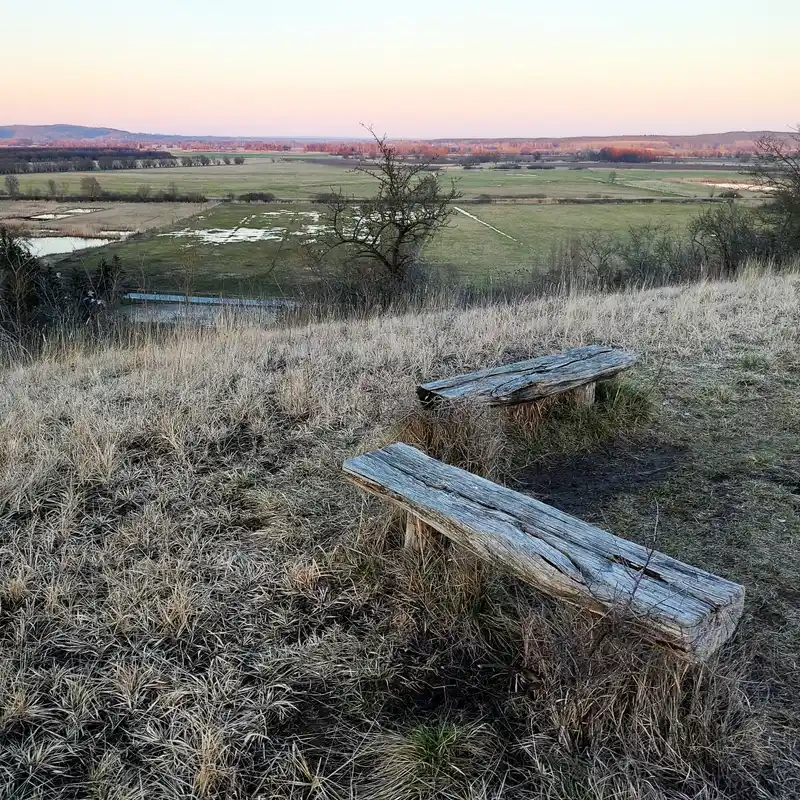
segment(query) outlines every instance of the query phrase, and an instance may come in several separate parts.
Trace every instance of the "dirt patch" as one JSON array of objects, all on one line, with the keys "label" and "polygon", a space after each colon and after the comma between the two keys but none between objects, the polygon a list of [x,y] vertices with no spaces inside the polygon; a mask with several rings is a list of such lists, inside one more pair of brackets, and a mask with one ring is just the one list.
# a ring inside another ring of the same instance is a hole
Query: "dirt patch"
[{"label": "dirt patch", "polygon": [[518,477],[519,489],[563,511],[580,517],[595,511],[620,493],[630,494],[663,481],[686,462],[687,449],[650,438],[636,441],[615,441],[589,453],[551,458],[525,471]]}]

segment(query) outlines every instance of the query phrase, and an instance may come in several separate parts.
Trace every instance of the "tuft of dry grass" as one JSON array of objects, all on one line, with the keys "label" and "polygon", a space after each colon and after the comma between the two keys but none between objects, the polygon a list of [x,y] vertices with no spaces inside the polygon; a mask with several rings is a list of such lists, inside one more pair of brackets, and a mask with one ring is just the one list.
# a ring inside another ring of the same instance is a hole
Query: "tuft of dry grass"
[{"label": "tuft of dry grass", "polygon": [[[520,798],[787,799],[800,794],[797,697],[800,618],[797,613],[800,450],[799,278],[753,274],[736,281],[594,297],[570,294],[462,311],[443,309],[270,329],[222,320],[216,327],[175,329],[96,349],[61,340],[34,357],[5,363],[0,380],[0,798]],[[402,550],[399,517],[342,480],[341,461],[349,455],[402,436],[439,456],[526,489],[521,464],[545,470],[558,459],[593,458],[600,467],[622,446],[634,455],[631,477],[607,493],[587,482],[580,491],[588,520],[747,585],[747,612],[735,639],[706,666],[689,666],[642,642],[612,617],[595,619],[552,602],[451,546],[416,555]],[[635,373],[590,410],[560,404],[540,419],[515,419],[488,409],[457,409],[434,416],[417,408],[416,382],[597,341],[623,346],[642,355]],[[672,470],[647,481],[635,477],[655,435],[684,454]]]}]

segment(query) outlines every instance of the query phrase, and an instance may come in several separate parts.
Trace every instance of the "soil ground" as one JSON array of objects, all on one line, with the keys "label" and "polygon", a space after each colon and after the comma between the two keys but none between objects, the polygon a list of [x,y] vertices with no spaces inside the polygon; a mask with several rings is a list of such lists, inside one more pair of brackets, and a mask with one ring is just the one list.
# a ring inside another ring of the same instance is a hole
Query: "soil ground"
[{"label": "soil ground", "polygon": [[687,450],[651,437],[641,437],[633,441],[623,440],[611,441],[588,453],[553,458],[523,472],[517,477],[518,489],[566,512],[590,521],[597,521],[602,515],[602,511],[621,492],[634,495],[666,480],[682,469],[691,469],[689,454]]}]

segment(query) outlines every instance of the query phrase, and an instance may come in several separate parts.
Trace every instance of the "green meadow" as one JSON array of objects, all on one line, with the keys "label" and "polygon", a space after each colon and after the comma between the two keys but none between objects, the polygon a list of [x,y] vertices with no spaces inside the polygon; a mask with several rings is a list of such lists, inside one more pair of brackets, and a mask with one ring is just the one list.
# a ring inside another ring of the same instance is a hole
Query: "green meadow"
[{"label": "green meadow", "polygon": [[[270,204],[219,201],[213,208],[203,207],[193,217],[66,259],[91,266],[100,256],[117,254],[139,287],[233,295],[292,296],[316,278],[300,245],[314,234],[324,208],[313,204],[315,195],[338,188],[355,197],[369,196],[375,188],[371,177],[354,171],[349,162],[320,156],[259,154],[247,157],[244,164],[91,173],[107,191],[132,193],[145,184],[155,192],[174,184],[180,192],[196,192],[221,199],[250,192],[269,192],[280,199]],[[486,166],[470,169],[450,165],[441,170],[442,181],[454,180],[462,194],[448,226],[425,248],[424,259],[456,280],[472,284],[519,278],[548,269],[554,251],[571,238],[588,230],[617,234],[637,225],[658,224],[680,231],[726,185],[747,181],[736,171],[638,168],[572,168],[504,170]],[[34,175],[22,177],[22,190],[46,190],[46,176]],[[83,174],[72,173],[56,177],[70,191],[78,192]],[[744,190],[745,202],[758,202],[754,193]],[[98,206],[114,205],[100,200]]]},{"label": "green meadow", "polygon": [[[96,177],[105,191],[135,193],[141,186],[148,186],[155,192],[174,184],[181,193],[198,192],[214,198],[251,192],[270,192],[282,199],[311,199],[316,194],[336,187],[356,196],[369,195],[373,185],[368,176],[352,171],[352,162],[317,156],[294,154],[262,154],[246,157],[245,164],[216,166],[21,175],[21,190],[46,194],[48,180],[53,179],[69,193],[79,193],[81,180],[88,176]],[[741,174],[732,170],[677,170],[605,168],[575,168],[500,170],[485,166],[472,169],[450,166],[443,167],[443,177],[455,179],[466,200],[483,194],[520,199],[568,198],[677,198],[708,197],[720,190],[708,184],[746,181]]]},{"label": "green meadow", "polygon": [[[186,289],[197,292],[232,295],[291,296],[316,277],[298,245],[312,235],[323,207],[300,202],[263,204],[223,203],[163,230],[157,230],[72,257],[71,261],[92,264],[102,255],[117,254],[140,286],[157,290]],[[547,269],[552,250],[571,237],[586,231],[623,232],[631,226],[657,222],[680,231],[702,207],[700,203],[686,203],[557,205],[525,203],[459,204],[447,227],[427,246],[424,256],[427,262],[463,282],[476,284],[518,277]]]}]

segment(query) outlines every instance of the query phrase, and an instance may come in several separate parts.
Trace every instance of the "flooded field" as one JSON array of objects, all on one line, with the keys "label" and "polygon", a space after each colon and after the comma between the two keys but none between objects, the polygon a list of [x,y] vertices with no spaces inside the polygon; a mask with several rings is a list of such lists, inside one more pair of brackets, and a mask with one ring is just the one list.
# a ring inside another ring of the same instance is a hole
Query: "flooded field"
[{"label": "flooded field", "polygon": [[[194,243],[216,245],[250,242],[281,241],[291,237],[302,237],[308,240],[326,230],[326,226],[319,224],[320,212],[316,211],[282,209],[277,211],[267,211],[244,216],[235,227],[217,228],[190,227],[158,234],[159,236],[194,240]],[[198,216],[195,222],[198,226],[205,216]],[[273,224],[282,220],[282,225]]]},{"label": "flooded field", "polygon": [[704,185],[716,188],[737,190],[751,192],[773,192],[775,187],[763,186],[756,184],[740,182],[719,182],[703,181]]},{"label": "flooded field", "polygon": [[75,209],[68,209],[64,211],[43,213],[31,215],[26,219],[33,220],[50,220],[67,219],[71,217],[94,213],[98,209],[84,208],[77,208]]},{"label": "flooded field", "polygon": [[102,202],[77,204],[73,202],[15,200],[0,200],[0,224],[25,237],[34,238],[50,236],[109,239],[119,239],[132,234],[170,228],[212,208],[212,204],[176,203],[128,203]]},{"label": "flooded field", "polygon": [[[107,257],[118,255],[124,269],[134,276],[137,287],[143,291],[168,292],[187,289],[198,295],[236,297],[295,297],[317,277],[313,272],[314,267],[301,245],[314,241],[323,232],[322,207],[311,204],[254,204],[225,202],[212,208],[198,209],[199,213],[153,232],[148,236],[137,236],[110,244],[79,260],[90,265],[95,253]],[[78,265],[77,255],[74,260],[67,258],[63,266]]]}]

